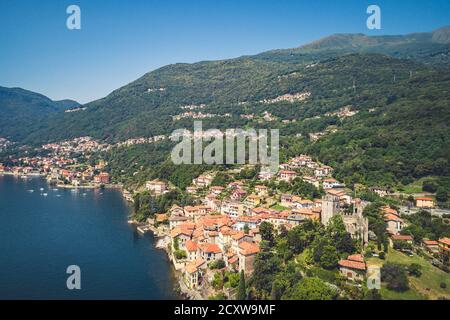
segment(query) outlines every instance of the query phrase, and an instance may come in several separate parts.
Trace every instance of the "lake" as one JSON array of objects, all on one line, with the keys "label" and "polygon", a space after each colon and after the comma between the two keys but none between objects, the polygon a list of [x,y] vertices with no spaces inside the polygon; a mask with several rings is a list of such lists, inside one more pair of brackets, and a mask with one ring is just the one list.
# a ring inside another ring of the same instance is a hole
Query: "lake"
[{"label": "lake", "polygon": [[[173,286],[175,281],[172,269],[165,252],[154,248],[155,242],[151,234],[143,236],[138,233],[133,226],[126,224],[130,209],[118,190],[55,190],[39,177],[26,179],[10,176],[0,176],[0,299],[177,299]],[[70,276],[66,271],[69,265],[78,265],[81,270],[81,290],[67,290],[66,280]]]}]

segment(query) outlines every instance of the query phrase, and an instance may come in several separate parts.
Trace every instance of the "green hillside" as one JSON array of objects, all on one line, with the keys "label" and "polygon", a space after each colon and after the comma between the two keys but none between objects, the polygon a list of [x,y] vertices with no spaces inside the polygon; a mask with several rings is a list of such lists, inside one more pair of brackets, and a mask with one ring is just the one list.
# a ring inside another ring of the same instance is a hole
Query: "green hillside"
[{"label": "green hillside", "polygon": [[38,123],[46,119],[49,115],[59,113],[65,110],[80,106],[77,102],[70,100],[54,101],[43,95],[19,88],[12,88],[0,87],[0,137],[13,137],[14,140],[19,140],[25,137],[28,132],[28,128],[38,128]]},{"label": "green hillside", "polygon": [[[282,137],[282,159],[305,151],[337,168],[336,176],[349,184],[360,182],[370,185],[383,185],[408,184],[416,179],[427,176],[449,176],[449,136],[450,95],[448,91],[450,78],[448,61],[450,49],[449,28],[444,28],[433,32],[400,36],[369,37],[362,35],[335,35],[296,49],[279,50],[228,60],[170,65],[148,73],[104,98],[85,105],[86,109],[71,113],[53,113],[37,121],[28,121],[26,126],[15,126],[7,131],[15,140],[31,144],[37,144],[88,135],[111,142],[144,136],[167,135],[177,128],[192,129],[194,119],[182,115],[186,112],[209,114],[211,118],[203,119],[203,126],[222,129],[250,126],[256,128],[280,128]],[[351,115],[343,116],[339,113],[344,109],[351,111]],[[310,134],[320,135],[320,140],[310,139]],[[188,105],[195,105],[194,110],[182,109]],[[122,155],[121,163],[126,166],[126,155]]]}]

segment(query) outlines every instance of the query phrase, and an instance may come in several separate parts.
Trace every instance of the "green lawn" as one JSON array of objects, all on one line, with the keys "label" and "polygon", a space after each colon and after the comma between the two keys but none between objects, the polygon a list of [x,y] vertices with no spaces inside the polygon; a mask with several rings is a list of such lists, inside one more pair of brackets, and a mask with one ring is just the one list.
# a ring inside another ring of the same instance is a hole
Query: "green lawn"
[{"label": "green lawn", "polygon": [[[390,249],[385,261],[377,258],[368,258],[368,264],[374,264],[380,266],[387,261],[390,262],[405,265],[416,263],[422,266],[422,273],[421,278],[409,277],[409,280],[411,289],[403,293],[399,293],[391,291],[384,287],[382,288],[381,293],[384,299],[405,300],[414,300],[426,298],[435,300],[441,297],[445,297],[450,300],[450,275],[435,267],[427,260],[417,255],[410,257],[393,249]],[[440,288],[440,283],[443,282],[447,284],[447,288],[445,289]]]},{"label": "green lawn", "polygon": [[439,185],[439,178],[431,176],[427,176],[429,177],[424,177],[418,180],[417,180],[410,184],[403,187],[403,192],[407,194],[411,194],[422,193],[423,191],[422,189],[424,180],[425,181],[433,181],[437,184]]},{"label": "green lawn", "polygon": [[277,204],[273,206],[270,208],[277,211],[281,211],[279,212],[286,210],[288,210],[288,208],[283,206],[279,204]]}]

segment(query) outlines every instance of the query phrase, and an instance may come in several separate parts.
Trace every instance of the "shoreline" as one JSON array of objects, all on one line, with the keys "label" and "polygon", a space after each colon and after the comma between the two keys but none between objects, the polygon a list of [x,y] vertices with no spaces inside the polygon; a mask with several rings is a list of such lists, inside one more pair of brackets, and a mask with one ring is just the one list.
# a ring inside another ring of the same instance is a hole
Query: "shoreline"
[{"label": "shoreline", "polygon": [[[150,231],[154,240],[153,247],[157,250],[164,250],[170,264],[171,269],[173,273],[173,291],[179,296],[181,300],[190,300],[198,298],[185,289],[181,282],[183,281],[181,272],[175,268],[173,261],[173,257],[170,253],[168,247],[171,242],[167,239],[168,234],[162,230],[148,223],[142,223],[130,218],[127,223],[135,227],[136,231],[143,236]],[[123,186],[118,184],[94,185],[77,186],[61,184],[51,184],[46,178],[46,184],[60,189],[84,190],[105,189],[116,189],[121,190],[121,196],[129,207],[132,203],[131,199],[127,199],[124,195],[123,190]],[[11,172],[0,172],[0,176],[10,176],[23,179],[40,177],[45,179],[47,175],[40,173],[19,174]]]},{"label": "shoreline", "polygon": [[169,235],[162,230],[148,223],[141,223],[133,219],[129,219],[127,223],[135,227],[139,234],[144,235],[150,232],[154,240],[154,248],[158,250],[163,250],[165,253],[170,263],[171,267],[174,277],[174,286],[173,290],[184,300],[196,300],[200,298],[206,301],[205,297],[202,297],[199,292],[195,295],[187,289],[183,282],[183,276],[181,272],[175,266],[173,260],[174,258],[169,249],[170,241],[168,239]]}]

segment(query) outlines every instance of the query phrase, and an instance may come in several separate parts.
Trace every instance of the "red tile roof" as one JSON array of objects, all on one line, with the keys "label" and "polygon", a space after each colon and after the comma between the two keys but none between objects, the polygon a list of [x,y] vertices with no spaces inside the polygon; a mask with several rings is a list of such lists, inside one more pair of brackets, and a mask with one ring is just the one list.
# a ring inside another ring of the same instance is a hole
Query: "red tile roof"
[{"label": "red tile roof", "polygon": [[403,222],[403,220],[401,218],[394,214],[385,214],[384,216],[384,220],[387,221],[392,221]]},{"label": "red tile roof", "polygon": [[201,250],[206,253],[212,253],[216,254],[221,253],[221,250],[217,244],[214,244],[207,243],[203,244],[200,244],[199,246],[200,250]]},{"label": "red tile roof", "polygon": [[188,240],[185,245],[187,250],[187,251],[191,252],[196,251],[198,247],[196,243],[190,240]]},{"label": "red tile roof", "polygon": [[366,270],[366,266],[365,263],[348,260],[340,260],[338,264],[339,264],[339,266],[348,268],[353,269],[362,270]]},{"label": "red tile roof", "polygon": [[438,241],[430,240],[423,240],[423,243],[428,246],[435,246],[439,244]]},{"label": "red tile roof", "polygon": [[394,240],[405,241],[412,241],[413,239],[413,237],[409,235],[393,235],[390,237]]},{"label": "red tile roof", "polygon": [[351,260],[352,261],[364,263],[364,257],[360,254],[356,254],[348,256],[347,260]]},{"label": "red tile roof", "polygon": [[228,260],[228,263],[233,264],[237,262],[238,262],[238,257],[236,256],[234,256]]},{"label": "red tile roof", "polygon": [[245,256],[255,254],[259,252],[259,246],[253,243],[247,242],[243,242],[239,244],[239,248],[242,249],[241,253]]}]

